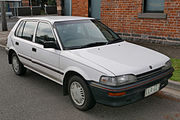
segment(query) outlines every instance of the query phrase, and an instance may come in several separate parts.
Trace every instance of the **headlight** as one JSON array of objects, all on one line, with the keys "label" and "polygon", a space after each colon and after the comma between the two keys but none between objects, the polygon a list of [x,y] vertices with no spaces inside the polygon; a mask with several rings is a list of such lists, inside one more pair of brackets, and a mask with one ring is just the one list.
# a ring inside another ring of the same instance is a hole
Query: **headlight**
[{"label": "headlight", "polygon": [[131,83],[138,81],[137,80],[136,76],[129,74],[131,75],[123,75],[115,77],[102,76],[100,79],[100,83],[105,84],[103,85],[116,86],[123,85]]},{"label": "headlight", "polygon": [[117,76],[118,85],[122,85],[132,83],[137,81],[137,80],[136,76],[132,75],[123,75],[118,77]]},{"label": "headlight", "polygon": [[166,70],[172,67],[172,64],[170,60],[169,61],[168,60],[162,68],[164,70]]}]

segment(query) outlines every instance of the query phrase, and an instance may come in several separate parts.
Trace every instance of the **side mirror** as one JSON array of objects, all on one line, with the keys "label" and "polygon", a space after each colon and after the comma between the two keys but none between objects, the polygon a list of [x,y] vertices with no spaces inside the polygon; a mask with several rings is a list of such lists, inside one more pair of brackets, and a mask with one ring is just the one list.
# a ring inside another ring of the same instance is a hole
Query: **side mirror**
[{"label": "side mirror", "polygon": [[43,43],[45,49],[46,48],[51,48],[58,49],[58,47],[55,41],[46,41]]}]

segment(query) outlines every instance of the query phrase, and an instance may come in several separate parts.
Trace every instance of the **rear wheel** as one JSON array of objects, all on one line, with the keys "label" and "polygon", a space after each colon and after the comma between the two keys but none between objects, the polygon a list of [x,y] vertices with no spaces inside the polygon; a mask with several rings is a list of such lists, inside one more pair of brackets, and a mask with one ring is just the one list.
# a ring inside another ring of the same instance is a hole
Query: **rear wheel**
[{"label": "rear wheel", "polygon": [[22,63],[21,63],[19,59],[15,53],[13,53],[12,56],[12,67],[15,73],[15,74],[20,75],[24,75],[26,73],[26,69]]},{"label": "rear wheel", "polygon": [[91,92],[86,83],[81,77],[74,75],[76,76],[72,76],[69,81],[68,88],[70,96],[70,98],[74,106],[78,109],[82,111],[85,111],[90,109],[95,106],[96,103],[93,97]]}]

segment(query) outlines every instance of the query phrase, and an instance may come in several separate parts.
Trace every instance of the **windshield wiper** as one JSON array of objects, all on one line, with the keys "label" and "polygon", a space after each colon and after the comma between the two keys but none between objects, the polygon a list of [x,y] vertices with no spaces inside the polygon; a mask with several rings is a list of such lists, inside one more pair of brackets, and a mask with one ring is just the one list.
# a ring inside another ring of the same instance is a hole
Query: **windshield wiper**
[{"label": "windshield wiper", "polygon": [[86,45],[81,46],[82,48],[91,47],[98,46],[105,45],[109,42],[93,42],[95,43],[90,43]]},{"label": "windshield wiper", "polygon": [[79,49],[83,47],[79,46],[73,46],[71,47],[65,47],[66,51],[67,50]]},{"label": "windshield wiper", "polygon": [[109,42],[93,42],[95,43],[90,43],[86,45],[78,46],[74,46],[65,48],[66,50],[79,49],[84,48],[98,46],[105,45]]},{"label": "windshield wiper", "polygon": [[109,44],[121,42],[124,41],[120,38],[118,38],[116,39],[108,42],[108,44]]}]

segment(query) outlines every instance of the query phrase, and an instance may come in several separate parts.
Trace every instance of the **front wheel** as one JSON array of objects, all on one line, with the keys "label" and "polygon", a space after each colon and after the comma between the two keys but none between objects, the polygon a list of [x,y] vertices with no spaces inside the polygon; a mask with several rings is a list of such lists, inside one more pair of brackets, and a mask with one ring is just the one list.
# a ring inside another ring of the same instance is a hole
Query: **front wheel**
[{"label": "front wheel", "polygon": [[68,88],[70,96],[70,98],[74,106],[78,109],[82,111],[86,111],[94,107],[96,103],[90,90],[85,81],[80,77],[75,75],[76,76],[72,76],[69,81]]},{"label": "front wheel", "polygon": [[12,55],[12,67],[15,73],[15,74],[20,75],[24,75],[26,73],[26,69],[20,61],[16,54],[14,52]]}]

